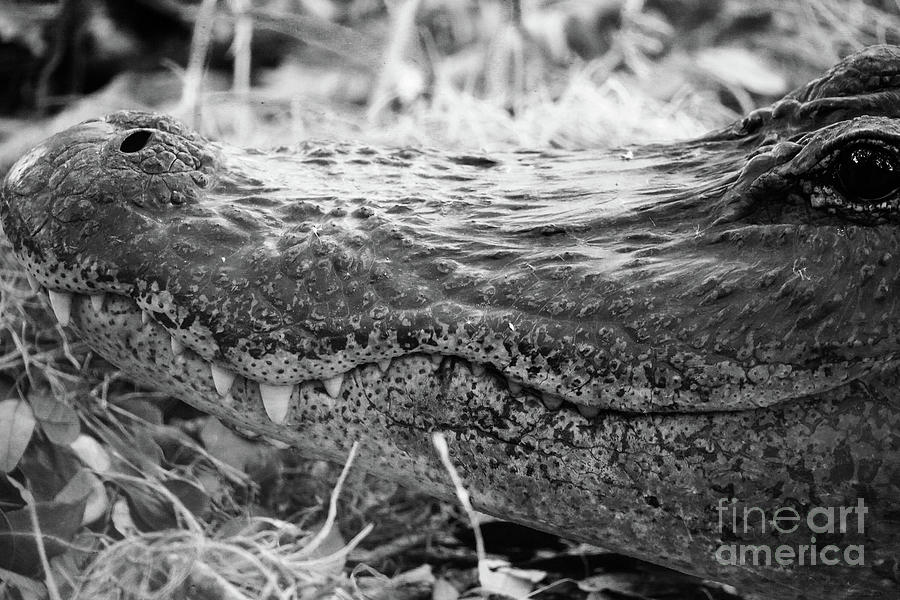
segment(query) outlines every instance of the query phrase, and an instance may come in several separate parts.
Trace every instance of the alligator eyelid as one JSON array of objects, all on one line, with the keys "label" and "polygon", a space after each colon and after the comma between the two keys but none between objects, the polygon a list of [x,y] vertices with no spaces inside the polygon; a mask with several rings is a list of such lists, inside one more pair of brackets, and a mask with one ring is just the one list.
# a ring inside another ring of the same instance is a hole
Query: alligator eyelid
[{"label": "alligator eyelid", "polygon": [[[839,157],[845,153],[858,148],[873,147],[877,147],[886,150],[896,157],[900,157],[900,145],[889,144],[877,139],[859,139],[845,143],[842,147],[832,150],[832,157]],[[900,139],[897,143],[900,144]]]},{"label": "alligator eyelid", "polygon": [[840,138],[829,143],[820,151],[820,156],[809,169],[808,173],[810,177],[821,176],[823,172],[830,170],[833,164],[843,158],[848,153],[858,148],[877,147],[892,154],[894,159],[900,164],[900,138],[896,139],[895,144],[873,135],[869,137]]},{"label": "alligator eyelid", "polygon": [[836,138],[825,143],[820,153],[823,159],[838,155],[842,150],[864,145],[871,145],[881,147],[900,155],[900,135],[891,134],[881,131],[870,129],[865,129],[849,132],[841,135]]}]

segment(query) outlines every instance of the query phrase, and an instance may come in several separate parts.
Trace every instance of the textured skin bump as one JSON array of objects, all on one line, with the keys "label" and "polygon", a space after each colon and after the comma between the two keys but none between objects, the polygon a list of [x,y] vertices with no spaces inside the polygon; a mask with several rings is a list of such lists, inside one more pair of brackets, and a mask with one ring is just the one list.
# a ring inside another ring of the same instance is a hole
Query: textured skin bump
[{"label": "textured skin bump", "polygon": [[[840,196],[834,173],[835,156],[859,140],[900,148],[900,104],[894,87],[900,60],[895,47],[874,47],[845,60],[826,75],[725,130],[695,141],[632,149],[633,160],[605,152],[517,152],[487,156],[458,156],[437,151],[310,143],[279,152],[244,150],[209,142],[165,116],[126,112],[84,123],[46,141],[19,161],[3,183],[0,219],[19,259],[45,289],[74,293],[70,325],[93,348],[134,377],[230,422],[324,457],[341,460],[354,440],[362,441],[370,470],[446,497],[449,483],[430,447],[429,432],[448,431],[453,457],[482,510],[725,582],[767,598],[880,598],[900,593],[900,462],[898,372],[900,329],[900,210],[821,207]],[[714,555],[721,543],[809,545],[809,529],[783,534],[721,526],[716,508],[722,500],[767,511],[867,505],[866,528],[820,536],[821,544],[864,545],[864,566],[722,564]],[[268,420],[259,395],[259,384],[295,386],[283,424]],[[209,363],[238,374],[227,397],[216,393]],[[344,374],[336,399],[328,395],[320,380]],[[97,312],[87,295],[107,294],[106,308]],[[172,338],[184,345],[180,357],[172,355]]]}]

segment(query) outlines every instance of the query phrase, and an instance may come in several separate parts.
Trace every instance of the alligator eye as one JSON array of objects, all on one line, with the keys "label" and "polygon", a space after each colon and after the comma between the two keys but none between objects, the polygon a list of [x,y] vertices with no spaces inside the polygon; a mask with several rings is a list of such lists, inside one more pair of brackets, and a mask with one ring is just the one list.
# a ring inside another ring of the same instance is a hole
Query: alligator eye
[{"label": "alligator eye", "polygon": [[120,149],[123,153],[132,153],[137,152],[144,148],[152,136],[152,131],[143,130],[139,130],[130,134],[121,142]]},{"label": "alligator eye", "polygon": [[900,189],[900,164],[896,155],[885,148],[874,145],[861,145],[849,149],[841,153],[836,162],[836,177],[844,194],[848,200],[864,203],[874,203],[891,195]]}]

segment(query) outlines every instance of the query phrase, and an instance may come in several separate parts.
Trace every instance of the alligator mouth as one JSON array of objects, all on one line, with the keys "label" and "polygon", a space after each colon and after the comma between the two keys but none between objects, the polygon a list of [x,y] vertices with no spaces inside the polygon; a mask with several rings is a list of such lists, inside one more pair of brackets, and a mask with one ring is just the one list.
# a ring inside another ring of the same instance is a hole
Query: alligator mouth
[{"label": "alligator mouth", "polygon": [[[136,379],[157,387],[166,384],[159,377],[206,392],[206,396],[217,397],[222,408],[253,403],[262,410],[273,425],[284,425],[292,409],[335,410],[350,385],[365,387],[377,392],[377,381],[408,388],[425,385],[440,385],[451,374],[496,387],[497,396],[507,402],[529,402],[551,411],[559,411],[590,421],[603,412],[615,412],[600,406],[579,404],[534,388],[503,373],[493,365],[474,362],[456,355],[419,352],[412,352],[373,362],[359,364],[332,378],[306,380],[292,385],[274,385],[239,374],[221,362],[204,358],[203,353],[180,340],[129,296],[114,293],[86,294],[46,290],[48,300],[60,324],[73,327],[88,344]],[[249,423],[258,424],[251,416],[256,411],[241,410]],[[36,291],[45,289],[29,274],[29,282]]]},{"label": "alligator mouth", "polygon": [[[235,400],[235,389],[241,389],[248,404],[233,414],[252,425],[245,412],[263,406],[259,417],[276,425],[282,424],[301,396],[329,408],[364,374],[370,386],[385,380],[403,388],[398,394],[413,403],[425,388],[436,389],[452,400],[467,394],[460,379],[491,384],[491,393],[510,402],[526,400],[551,411],[571,413],[590,422],[603,413],[672,415],[709,412],[739,412],[808,398],[840,388],[896,363],[888,342],[858,348],[855,337],[847,342],[856,357],[852,362],[839,353],[809,360],[775,344],[773,352],[746,340],[747,351],[738,347],[706,354],[667,334],[656,347],[632,334],[627,327],[572,329],[563,318],[552,333],[551,355],[539,347],[544,325],[485,316],[470,330],[459,324],[468,314],[459,310],[443,320],[423,311],[391,316],[377,327],[355,327],[352,318],[342,322],[338,337],[308,335],[299,342],[279,337],[279,333],[256,332],[257,346],[244,345],[232,326],[241,327],[245,312],[232,310],[219,313],[189,305],[158,282],[121,272],[102,272],[95,266],[76,259],[74,264],[22,247],[19,254],[33,287],[48,290],[49,301],[61,325],[73,325],[90,346],[134,378],[155,388],[172,379],[167,391],[174,396],[202,393],[210,399],[200,409],[210,412]],[[446,388],[448,363],[456,380],[451,394]],[[578,331],[594,337],[578,341],[570,336]],[[457,329],[441,329],[444,320]]]}]

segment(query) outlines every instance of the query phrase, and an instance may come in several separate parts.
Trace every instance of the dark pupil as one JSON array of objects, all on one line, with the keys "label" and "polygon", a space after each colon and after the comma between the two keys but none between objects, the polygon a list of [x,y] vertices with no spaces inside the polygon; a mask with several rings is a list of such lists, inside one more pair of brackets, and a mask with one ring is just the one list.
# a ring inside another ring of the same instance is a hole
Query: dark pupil
[{"label": "dark pupil", "polygon": [[880,200],[896,191],[900,186],[900,169],[894,160],[894,156],[886,150],[879,147],[857,147],[842,155],[838,164],[838,176],[843,190],[850,200],[857,200],[872,202]]}]

